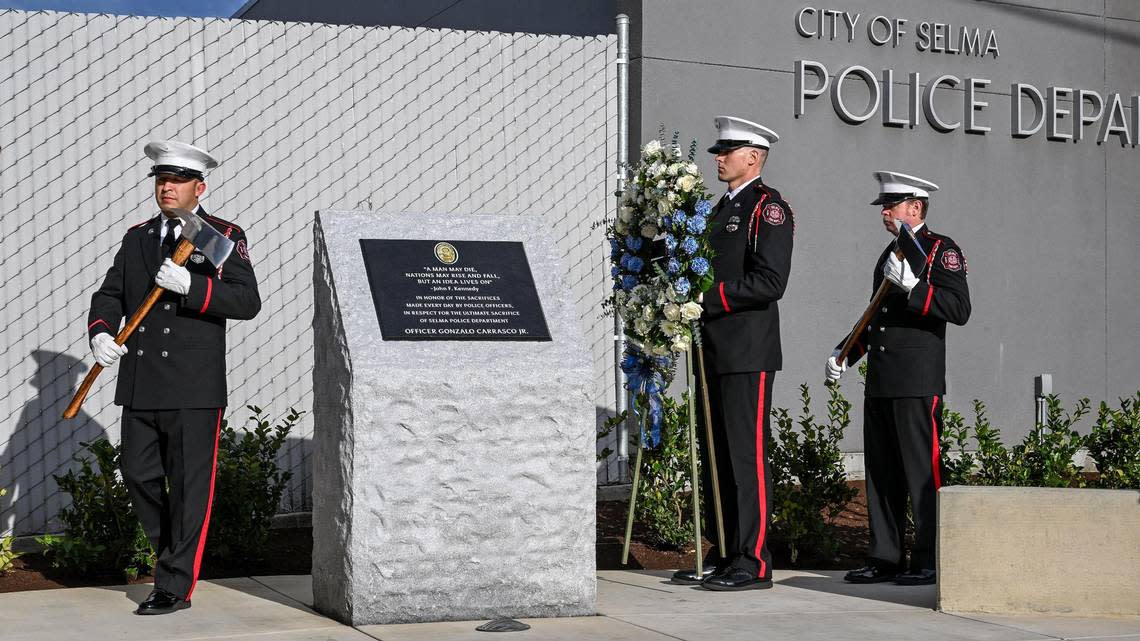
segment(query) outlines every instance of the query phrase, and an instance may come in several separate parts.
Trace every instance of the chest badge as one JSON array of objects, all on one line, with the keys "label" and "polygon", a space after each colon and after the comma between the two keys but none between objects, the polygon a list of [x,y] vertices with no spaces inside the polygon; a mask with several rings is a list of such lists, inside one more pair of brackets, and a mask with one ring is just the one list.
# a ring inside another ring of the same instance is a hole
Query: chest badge
[{"label": "chest badge", "polygon": [[740,226],[736,223],[730,223],[726,225],[725,230],[730,233],[736,231],[739,227]]}]

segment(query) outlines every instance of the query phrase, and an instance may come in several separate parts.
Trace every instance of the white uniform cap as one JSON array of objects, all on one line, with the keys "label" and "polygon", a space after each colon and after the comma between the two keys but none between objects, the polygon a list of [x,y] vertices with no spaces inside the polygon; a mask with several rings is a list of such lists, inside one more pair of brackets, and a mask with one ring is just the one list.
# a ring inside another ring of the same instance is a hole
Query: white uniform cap
[{"label": "white uniform cap", "polygon": [[192,178],[203,179],[206,170],[215,168],[220,164],[216,159],[204,150],[188,144],[177,141],[151,141],[144,146],[144,154],[155,162],[148,176],[152,176],[160,174],[169,174]]},{"label": "white uniform cap", "polygon": [[736,117],[726,116],[716,116],[714,120],[714,126],[718,131],[716,143],[708,149],[709,153],[716,154],[743,146],[752,146],[769,149],[772,144],[778,141],[779,137],[775,132],[768,128],[753,122]]},{"label": "white uniform cap", "polygon": [[938,185],[924,179],[902,173],[889,171],[876,171],[873,175],[880,184],[879,197],[870,204],[874,205],[893,204],[909,199],[918,198],[928,198],[930,193],[939,189]]}]

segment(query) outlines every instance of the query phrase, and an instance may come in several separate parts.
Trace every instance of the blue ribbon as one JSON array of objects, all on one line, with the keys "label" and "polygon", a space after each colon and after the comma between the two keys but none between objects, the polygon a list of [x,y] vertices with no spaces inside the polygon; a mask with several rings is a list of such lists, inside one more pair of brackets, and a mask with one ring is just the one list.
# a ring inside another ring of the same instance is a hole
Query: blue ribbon
[{"label": "blue ribbon", "polygon": [[[626,388],[636,395],[646,394],[648,408],[649,430],[648,435],[642,434],[643,442],[651,448],[659,444],[661,440],[661,426],[663,418],[663,397],[666,387],[664,373],[669,367],[672,360],[668,357],[654,357],[644,353],[632,345],[628,345],[621,366],[626,376]],[[635,414],[637,405],[635,401]]]}]

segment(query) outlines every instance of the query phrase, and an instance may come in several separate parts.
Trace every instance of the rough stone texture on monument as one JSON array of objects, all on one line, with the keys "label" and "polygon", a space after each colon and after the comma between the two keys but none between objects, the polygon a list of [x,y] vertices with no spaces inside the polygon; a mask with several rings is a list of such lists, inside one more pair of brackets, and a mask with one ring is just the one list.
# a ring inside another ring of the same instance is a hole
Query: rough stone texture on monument
[{"label": "rough stone texture on monument", "polygon": [[[321,211],[315,223],[315,446],[313,504],[313,587],[315,608],[351,625],[477,619],[592,615],[595,611],[595,410],[591,401],[592,369],[554,243],[534,219],[491,215],[448,215]],[[382,341],[359,243],[360,238],[522,241],[552,338],[549,342],[479,341]]]},{"label": "rough stone texture on monument", "polygon": [[1140,615],[1140,491],[1017,487],[953,487],[943,487],[939,492],[938,567],[939,609],[952,612],[1039,613],[1074,615]]}]

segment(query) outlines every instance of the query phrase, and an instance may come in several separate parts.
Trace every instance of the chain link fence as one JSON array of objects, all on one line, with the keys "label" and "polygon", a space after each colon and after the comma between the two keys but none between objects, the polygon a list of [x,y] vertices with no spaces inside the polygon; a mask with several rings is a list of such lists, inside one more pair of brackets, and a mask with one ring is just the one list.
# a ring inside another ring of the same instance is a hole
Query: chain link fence
[{"label": "chain link fence", "polygon": [[[224,162],[208,176],[204,208],[246,228],[263,299],[263,312],[252,321],[230,323],[227,336],[230,424],[244,424],[247,404],[257,404],[278,418],[291,406],[308,412],[312,405],[312,223],[316,209],[514,214],[550,229],[561,250],[595,366],[595,397],[599,420],[613,412],[612,321],[599,313],[608,289],[603,232],[595,225],[611,208],[614,185],[615,43],[613,39],[398,28],[373,28],[214,19],[172,19],[2,10],[0,18],[0,328],[0,485],[10,491],[0,502],[0,532],[33,533],[58,529],[54,517],[65,502],[51,476],[65,471],[83,443],[104,436],[117,442],[119,411],[112,403],[115,371],[104,373],[77,420],[63,421],[59,417],[91,362],[84,324],[91,293],[98,287],[126,228],[157,214],[143,146],[148,140],[174,138],[205,147]],[[281,461],[294,474],[282,511],[309,510],[311,414],[295,430]],[[617,472],[603,467],[601,481]]]}]

